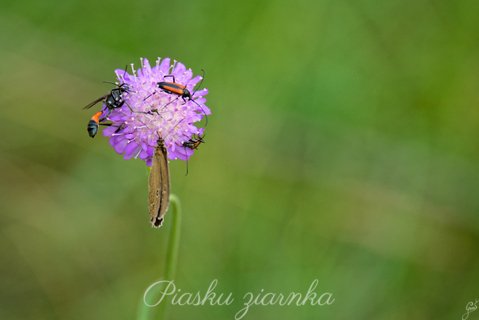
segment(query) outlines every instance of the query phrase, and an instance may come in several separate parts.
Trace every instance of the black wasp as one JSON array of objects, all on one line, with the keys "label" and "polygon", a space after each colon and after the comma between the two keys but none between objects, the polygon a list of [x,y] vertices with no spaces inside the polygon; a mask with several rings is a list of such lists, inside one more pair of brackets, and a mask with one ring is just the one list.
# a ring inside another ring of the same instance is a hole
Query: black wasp
[{"label": "black wasp", "polygon": [[112,89],[108,94],[104,95],[93,101],[84,107],[83,109],[88,109],[100,102],[103,101],[108,109],[110,110],[122,107],[125,103],[125,101],[122,96],[124,92],[128,92],[129,89],[128,86],[124,83],[120,85],[117,85],[117,87]]},{"label": "black wasp", "polygon": [[[128,85],[124,83],[119,85],[115,84],[117,87],[112,89],[108,94],[102,96],[88,104],[82,109],[88,109],[100,102],[104,102],[106,107],[110,111],[121,107],[125,104],[125,100],[123,98],[123,94],[129,91]],[[96,112],[91,118],[88,124],[87,129],[89,136],[93,138],[97,134],[98,130],[100,124],[105,125],[111,125],[103,122],[106,119],[100,119],[101,112]],[[130,110],[132,109],[128,106]]]}]

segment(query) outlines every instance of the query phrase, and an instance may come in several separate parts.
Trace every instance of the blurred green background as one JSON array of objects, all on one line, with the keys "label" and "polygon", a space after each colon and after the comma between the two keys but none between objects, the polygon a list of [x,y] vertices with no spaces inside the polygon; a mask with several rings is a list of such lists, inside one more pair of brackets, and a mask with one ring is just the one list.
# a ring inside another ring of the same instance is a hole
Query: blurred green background
[{"label": "blurred green background", "polygon": [[[169,224],[159,230],[150,228],[147,210],[147,171],[142,161],[125,161],[113,151],[103,136],[90,140],[85,129],[92,112],[80,108],[112,88],[104,80],[114,81],[113,70],[146,57],[153,61],[158,56],[178,59],[197,72],[206,69],[205,87],[209,88],[208,103],[212,110],[206,141],[190,161],[190,173],[185,178],[185,163],[171,162],[173,192],[181,198],[184,211],[176,285],[184,291],[205,291],[212,279],[219,279],[218,292],[234,292],[237,301],[230,307],[170,307],[169,319],[232,319],[242,304],[241,296],[248,291],[305,292],[313,279],[319,279],[318,292],[331,291],[337,301],[330,307],[252,307],[245,319],[460,319],[468,302],[479,297],[479,90],[479,1],[392,0],[292,1],[24,1],[3,0],[0,5],[0,115],[1,119],[0,246],[2,250],[0,319],[134,319],[144,290],[161,275]],[[479,311],[469,317],[479,320]]]}]

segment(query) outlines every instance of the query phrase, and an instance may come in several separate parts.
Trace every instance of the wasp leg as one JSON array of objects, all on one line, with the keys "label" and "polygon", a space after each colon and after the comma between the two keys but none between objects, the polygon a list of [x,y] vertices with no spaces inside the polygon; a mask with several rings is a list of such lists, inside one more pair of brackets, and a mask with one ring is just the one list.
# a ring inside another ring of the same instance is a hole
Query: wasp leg
[{"label": "wasp leg", "polygon": [[130,105],[125,101],[124,103],[125,103],[132,113],[134,113],[134,112]]}]

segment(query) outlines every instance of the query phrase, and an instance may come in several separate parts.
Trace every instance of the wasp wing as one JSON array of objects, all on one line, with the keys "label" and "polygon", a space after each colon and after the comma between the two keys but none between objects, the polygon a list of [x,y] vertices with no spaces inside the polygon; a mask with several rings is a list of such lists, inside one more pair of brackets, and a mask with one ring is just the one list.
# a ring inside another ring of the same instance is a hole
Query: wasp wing
[{"label": "wasp wing", "polygon": [[160,140],[156,149],[153,159],[149,177],[149,187],[148,191],[149,209],[150,219],[154,227],[161,227],[165,215],[168,209],[170,192],[169,170],[167,156],[167,152],[162,140]]},{"label": "wasp wing", "polygon": [[82,108],[84,109],[88,109],[95,105],[101,101],[107,98],[109,96],[107,95],[109,94],[105,95],[93,101],[84,107]]}]

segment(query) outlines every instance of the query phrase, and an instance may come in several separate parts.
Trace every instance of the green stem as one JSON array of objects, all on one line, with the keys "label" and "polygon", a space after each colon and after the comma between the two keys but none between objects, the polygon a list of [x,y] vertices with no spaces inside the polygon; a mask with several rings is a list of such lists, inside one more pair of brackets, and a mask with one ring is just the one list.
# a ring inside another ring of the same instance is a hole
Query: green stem
[{"label": "green stem", "polygon": [[170,236],[168,242],[168,246],[166,255],[165,274],[165,279],[169,280],[173,280],[175,276],[178,256],[179,243],[180,237],[181,215],[181,206],[179,198],[175,195],[170,195],[170,208],[172,216],[171,219],[171,223]]},{"label": "green stem", "polygon": [[[171,223],[165,262],[163,276],[159,279],[174,281],[176,269],[180,236],[181,216],[181,204],[179,198],[174,195],[170,195],[170,201],[169,216]],[[138,320],[149,320],[153,319],[153,309],[158,309],[156,320],[162,320],[166,319],[167,302],[163,302],[156,307],[150,307],[145,304],[142,296],[138,312]],[[159,288],[154,292],[159,293],[164,288]]]}]

